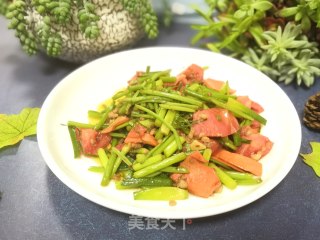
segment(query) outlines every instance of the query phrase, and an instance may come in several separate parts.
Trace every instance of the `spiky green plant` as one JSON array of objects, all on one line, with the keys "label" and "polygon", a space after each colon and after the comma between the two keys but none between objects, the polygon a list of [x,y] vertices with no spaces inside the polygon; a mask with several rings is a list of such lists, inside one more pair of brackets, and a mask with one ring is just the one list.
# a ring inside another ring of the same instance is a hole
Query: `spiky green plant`
[{"label": "spiky green plant", "polygon": [[299,85],[304,85],[309,87],[314,84],[315,79],[320,75],[319,45],[320,21],[320,0],[283,0],[275,1],[269,0],[206,0],[209,7],[209,11],[205,12],[195,7],[196,12],[203,17],[207,23],[193,26],[197,33],[192,40],[192,44],[199,44],[206,47],[212,51],[223,52],[237,58],[241,59],[247,63],[257,68],[268,75],[275,80],[283,82],[287,84],[295,82]]}]

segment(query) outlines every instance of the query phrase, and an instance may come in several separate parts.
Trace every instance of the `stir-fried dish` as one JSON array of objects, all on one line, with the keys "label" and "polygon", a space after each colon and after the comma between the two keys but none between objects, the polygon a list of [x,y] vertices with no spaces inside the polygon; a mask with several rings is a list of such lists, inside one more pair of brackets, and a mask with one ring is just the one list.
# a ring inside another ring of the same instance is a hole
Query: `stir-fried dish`
[{"label": "stir-fried dish", "polygon": [[179,200],[188,198],[189,193],[206,199],[225,187],[233,189],[240,185],[250,185],[260,183],[263,169],[260,160],[272,149],[273,143],[261,133],[261,129],[268,122],[261,114],[265,109],[247,96],[236,96],[236,89],[232,89],[227,82],[204,77],[205,68],[193,64],[176,76],[172,76],[170,70],[160,71],[151,71],[149,67],[144,71],[139,71],[129,80],[126,88],[119,91],[95,110],[88,110],[88,123],[68,121],[68,127],[76,159],[82,155],[95,157],[99,160],[97,165],[89,168],[91,172],[101,173],[101,186],[108,186],[113,179],[117,189],[137,189],[134,193],[134,200]]}]

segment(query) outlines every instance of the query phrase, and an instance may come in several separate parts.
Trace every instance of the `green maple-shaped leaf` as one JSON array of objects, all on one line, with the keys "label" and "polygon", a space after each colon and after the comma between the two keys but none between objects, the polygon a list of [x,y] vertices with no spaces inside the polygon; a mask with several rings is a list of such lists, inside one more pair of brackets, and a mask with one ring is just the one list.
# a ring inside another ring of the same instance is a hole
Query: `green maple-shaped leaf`
[{"label": "green maple-shaped leaf", "polygon": [[27,136],[36,135],[36,129],[37,121],[40,109],[38,108],[25,108],[18,114],[14,115],[10,115],[0,114],[0,148],[7,146],[16,144],[17,143]]},{"label": "green maple-shaped leaf", "polygon": [[320,142],[310,142],[311,148],[312,148],[312,152],[308,154],[300,154],[303,158],[304,162],[311,167],[312,167],[317,176],[320,177]]}]

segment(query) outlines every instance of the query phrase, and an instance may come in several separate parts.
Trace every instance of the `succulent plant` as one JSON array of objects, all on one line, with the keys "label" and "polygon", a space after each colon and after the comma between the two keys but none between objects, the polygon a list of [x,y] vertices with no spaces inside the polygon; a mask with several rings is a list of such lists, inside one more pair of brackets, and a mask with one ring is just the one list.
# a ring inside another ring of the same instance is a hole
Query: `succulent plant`
[{"label": "succulent plant", "polygon": [[206,0],[210,9],[207,13],[195,7],[198,14],[202,16],[206,23],[192,26],[196,30],[196,34],[192,40],[192,44],[199,44],[208,48],[214,51],[223,52],[232,56],[238,58],[262,71],[275,80],[288,84],[294,82],[298,85],[312,86],[315,80],[320,74],[320,56],[319,52],[320,34],[320,0],[222,0]]},{"label": "succulent plant", "polygon": [[104,54],[128,47],[146,35],[150,38],[155,38],[158,34],[158,20],[156,15],[149,0],[110,0],[108,1],[98,0],[16,0],[12,1],[8,0],[0,0],[0,13],[5,15],[10,21],[9,28],[15,30],[24,51],[30,55],[37,53],[40,50],[53,57],[58,57],[66,60],[80,62],[87,61]]}]

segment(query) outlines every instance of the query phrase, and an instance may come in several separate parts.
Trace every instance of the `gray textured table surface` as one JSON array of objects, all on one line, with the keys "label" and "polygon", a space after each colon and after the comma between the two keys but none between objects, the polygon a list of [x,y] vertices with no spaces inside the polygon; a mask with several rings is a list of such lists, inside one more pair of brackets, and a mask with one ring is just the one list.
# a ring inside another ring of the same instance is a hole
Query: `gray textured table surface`
[{"label": "gray textured table surface", "polygon": [[[222,215],[184,221],[180,220],[171,223],[171,227],[166,225],[166,221],[158,221],[159,227],[165,229],[148,229],[148,219],[143,219],[142,229],[134,228],[130,229],[130,216],[126,214],[107,209],[85,199],[65,186],[47,167],[40,153],[35,136],[27,139],[16,146],[0,150],[0,190],[3,194],[0,204],[0,240],[46,239],[201,239],[319,239],[320,233],[320,181],[310,169],[298,158],[292,169],[285,179],[272,191],[260,199],[240,209]],[[0,17],[0,113],[14,114],[19,112],[23,107],[40,107],[48,94],[61,79],[79,66],[62,62],[40,55],[33,57],[26,56],[21,50],[19,45],[12,32],[6,29],[7,22]],[[183,25],[174,26],[172,30],[162,31],[160,38],[154,41],[143,41],[138,46],[164,45],[187,46],[192,33],[187,26]],[[320,80],[310,89],[298,88],[293,85],[289,86],[280,85],[293,102],[301,119],[304,104],[308,96],[320,90]],[[302,126],[302,134],[303,138],[300,152],[310,152],[309,141],[320,141],[320,134],[311,131]]]}]

